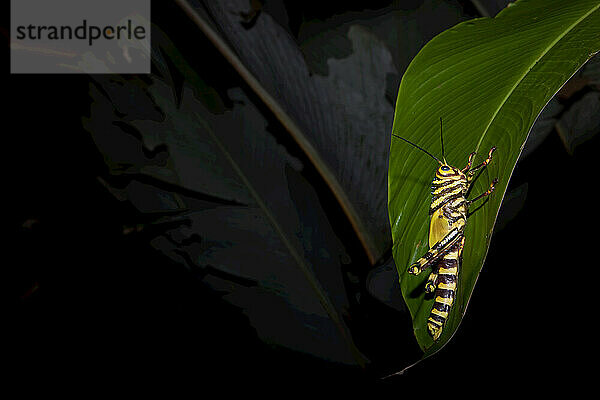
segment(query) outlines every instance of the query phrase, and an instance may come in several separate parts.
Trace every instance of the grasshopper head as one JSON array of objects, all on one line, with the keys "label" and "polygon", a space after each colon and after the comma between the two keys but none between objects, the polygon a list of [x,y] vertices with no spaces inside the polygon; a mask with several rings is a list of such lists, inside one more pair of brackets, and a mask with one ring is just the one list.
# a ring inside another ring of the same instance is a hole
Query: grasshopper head
[{"label": "grasshopper head", "polygon": [[440,167],[436,170],[436,177],[439,179],[445,179],[458,180],[466,178],[463,172],[457,168],[451,166],[444,162],[445,163],[441,163]]}]

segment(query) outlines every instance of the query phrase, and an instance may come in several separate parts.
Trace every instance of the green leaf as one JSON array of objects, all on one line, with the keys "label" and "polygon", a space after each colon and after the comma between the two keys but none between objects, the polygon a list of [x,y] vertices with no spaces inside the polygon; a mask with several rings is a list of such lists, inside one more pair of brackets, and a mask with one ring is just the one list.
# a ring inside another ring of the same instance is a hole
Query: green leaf
[{"label": "green leaf", "polygon": [[[471,151],[478,151],[474,163],[482,162],[491,146],[497,146],[492,163],[478,176],[470,194],[471,198],[485,191],[494,177],[500,178],[495,193],[480,207],[477,203],[471,208],[465,232],[466,240],[456,299],[441,337],[435,343],[428,334],[426,324],[433,300],[425,297],[423,288],[428,272],[414,277],[406,272],[408,266],[428,250],[429,207],[430,199],[429,189],[437,163],[424,153],[398,139],[392,140],[389,169],[389,195],[388,204],[393,241],[393,255],[398,269],[402,292],[412,316],[415,336],[426,357],[441,349],[457,330],[485,259],[500,206],[511,175],[532,125],[546,104],[561,87],[592,55],[600,50],[600,0],[576,1],[521,0],[508,7],[492,19],[482,18],[462,23],[442,33],[429,42],[410,64],[400,84],[392,133],[412,141],[437,156],[441,156],[439,117],[443,118],[445,155],[449,164],[463,168]],[[514,268],[525,268],[515,258],[515,266],[507,266],[507,275]]]}]

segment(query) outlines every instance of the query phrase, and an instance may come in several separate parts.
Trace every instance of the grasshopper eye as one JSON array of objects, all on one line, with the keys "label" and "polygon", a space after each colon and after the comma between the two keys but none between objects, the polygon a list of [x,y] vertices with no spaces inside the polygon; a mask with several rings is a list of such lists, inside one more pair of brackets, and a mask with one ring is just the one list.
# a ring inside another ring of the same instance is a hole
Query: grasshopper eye
[{"label": "grasshopper eye", "polygon": [[451,169],[447,166],[443,166],[439,168],[443,171],[447,171]]}]

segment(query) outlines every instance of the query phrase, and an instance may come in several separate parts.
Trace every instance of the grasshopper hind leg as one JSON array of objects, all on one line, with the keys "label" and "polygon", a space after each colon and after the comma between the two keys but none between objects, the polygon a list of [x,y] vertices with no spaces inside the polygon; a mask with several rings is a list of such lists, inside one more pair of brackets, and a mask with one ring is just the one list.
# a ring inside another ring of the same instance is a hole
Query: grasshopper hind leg
[{"label": "grasshopper hind leg", "polygon": [[444,256],[447,252],[451,250],[454,245],[459,242],[462,236],[462,226],[453,229],[441,240],[434,245],[427,253],[408,268],[408,274],[418,275],[426,268],[434,266],[440,258]]}]

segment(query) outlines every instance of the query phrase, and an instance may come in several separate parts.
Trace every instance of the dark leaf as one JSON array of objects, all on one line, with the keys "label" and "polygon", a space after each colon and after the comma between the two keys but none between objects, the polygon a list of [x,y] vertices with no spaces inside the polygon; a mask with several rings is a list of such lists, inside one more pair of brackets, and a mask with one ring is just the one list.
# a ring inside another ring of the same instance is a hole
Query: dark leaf
[{"label": "dark leaf", "polygon": [[240,15],[248,10],[248,3],[240,0],[229,0],[220,2],[205,2],[210,15],[241,61],[252,73],[282,109],[299,127],[298,131],[291,132],[300,143],[310,143],[304,150],[331,187],[351,220],[372,261],[379,258],[390,244],[389,225],[384,211],[386,198],[385,187],[389,140],[387,133],[391,127],[393,110],[386,98],[387,74],[397,74],[389,52],[383,43],[365,28],[354,26],[349,29],[346,36],[334,35],[335,40],[344,43],[345,49],[338,56],[345,56],[351,47],[352,53],[343,59],[330,58],[327,63],[328,76],[313,74],[308,67],[298,45],[288,32],[267,13],[262,13],[250,29],[243,27]]},{"label": "dark leaf", "polygon": [[154,224],[165,227],[151,240],[153,245],[168,256],[197,270],[208,284],[222,293],[225,299],[241,308],[263,340],[341,363],[364,364],[365,359],[356,348],[342,316],[347,313],[348,303],[342,278],[342,262],[346,256],[343,247],[335,235],[313,189],[300,174],[301,163],[290,155],[267,131],[266,121],[240,89],[230,90],[229,96],[234,109],[215,115],[200,101],[194,97],[192,89],[184,84],[179,102],[172,87],[156,77],[148,84],[135,79],[97,77],[97,83],[91,86],[92,112],[85,124],[104,154],[113,174],[120,175],[121,189],[113,189],[144,213],[159,213]]}]

